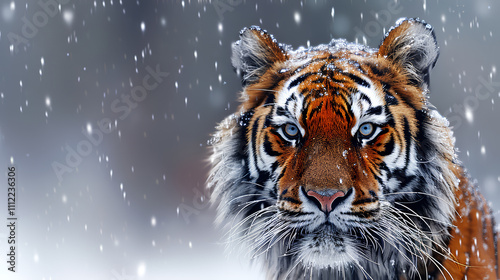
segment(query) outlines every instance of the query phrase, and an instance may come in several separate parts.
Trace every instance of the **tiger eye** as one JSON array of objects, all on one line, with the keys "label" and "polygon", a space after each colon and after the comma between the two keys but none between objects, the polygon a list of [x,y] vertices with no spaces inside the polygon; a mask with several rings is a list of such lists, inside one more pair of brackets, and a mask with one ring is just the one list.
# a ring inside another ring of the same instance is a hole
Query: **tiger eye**
[{"label": "tiger eye", "polygon": [[291,138],[291,139],[296,138],[299,134],[299,130],[297,126],[293,124],[286,124],[283,131],[284,131],[286,137]]},{"label": "tiger eye", "polygon": [[374,131],[374,125],[370,123],[365,123],[361,125],[359,129],[359,132],[362,136],[367,137],[371,135]]}]

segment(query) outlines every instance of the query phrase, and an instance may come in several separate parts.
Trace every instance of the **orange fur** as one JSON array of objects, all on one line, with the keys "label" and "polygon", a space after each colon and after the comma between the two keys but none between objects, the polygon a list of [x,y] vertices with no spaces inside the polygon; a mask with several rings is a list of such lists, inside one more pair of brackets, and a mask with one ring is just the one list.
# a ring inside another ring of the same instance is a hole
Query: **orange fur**
[{"label": "orange fur", "polygon": [[468,178],[462,174],[460,178],[461,181],[459,187],[455,192],[457,199],[456,209],[457,213],[453,226],[455,227],[450,230],[451,237],[448,247],[450,254],[443,264],[450,274],[451,277],[445,277],[441,276],[439,279],[473,279],[498,279],[500,275],[497,264],[497,249],[496,234],[493,225],[493,219],[491,211],[482,195],[475,189],[471,188]]}]

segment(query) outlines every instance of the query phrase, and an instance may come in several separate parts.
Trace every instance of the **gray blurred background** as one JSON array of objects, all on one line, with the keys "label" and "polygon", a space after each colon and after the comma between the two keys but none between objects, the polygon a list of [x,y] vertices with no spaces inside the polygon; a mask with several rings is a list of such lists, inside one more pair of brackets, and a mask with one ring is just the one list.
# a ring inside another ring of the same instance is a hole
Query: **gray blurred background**
[{"label": "gray blurred background", "polygon": [[[293,1],[259,1],[221,0],[209,2],[186,1],[68,0],[42,0],[43,5],[33,1],[0,1],[0,170],[6,174],[8,165],[17,167],[18,256],[16,273],[7,272],[7,226],[0,226],[0,279],[264,279],[258,267],[249,267],[244,259],[225,255],[220,233],[213,226],[214,213],[207,203],[209,195],[204,188],[208,167],[206,160],[209,148],[207,142],[217,123],[236,109],[237,92],[242,88],[230,65],[230,46],[244,26],[261,25],[280,41],[295,46],[321,44],[340,37],[377,47],[384,33],[399,17],[420,17],[434,26],[441,49],[440,57],[431,77],[431,101],[453,124],[460,158],[491,203],[498,220],[500,207],[500,149],[497,145],[500,132],[500,79],[497,74],[499,63],[500,2],[491,0],[459,1]],[[7,179],[4,175],[0,195],[0,224],[7,224]]]}]

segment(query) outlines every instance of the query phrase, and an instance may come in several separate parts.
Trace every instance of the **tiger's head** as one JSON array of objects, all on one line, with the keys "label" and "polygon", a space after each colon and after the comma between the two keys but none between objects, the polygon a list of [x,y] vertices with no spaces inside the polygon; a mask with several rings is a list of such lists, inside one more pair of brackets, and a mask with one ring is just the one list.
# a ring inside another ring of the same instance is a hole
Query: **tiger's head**
[{"label": "tiger's head", "polygon": [[[438,57],[438,47],[432,27],[417,19],[401,19],[386,35],[378,50],[343,40],[332,40],[329,44],[293,50],[290,46],[277,43],[273,36],[258,27],[245,28],[240,34],[240,40],[233,44],[232,63],[243,82],[242,103],[237,113],[226,118],[219,126],[213,141],[212,168],[208,183],[213,192],[212,199],[218,206],[218,222],[228,226],[228,239],[238,244],[253,258],[261,260],[270,279],[335,277],[351,279],[396,279],[396,274],[411,277],[440,272],[440,260],[445,257],[447,233],[453,221],[455,200],[454,193],[457,183],[453,137],[446,121],[428,102],[429,74]],[[435,271],[423,271],[430,263],[434,263]]]}]

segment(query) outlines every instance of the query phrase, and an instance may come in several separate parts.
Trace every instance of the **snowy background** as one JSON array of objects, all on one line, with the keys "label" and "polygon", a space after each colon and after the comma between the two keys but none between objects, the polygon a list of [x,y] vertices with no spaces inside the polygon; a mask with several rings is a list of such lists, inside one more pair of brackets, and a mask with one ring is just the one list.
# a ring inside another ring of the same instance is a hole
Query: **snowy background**
[{"label": "snowy background", "polygon": [[18,241],[16,273],[7,272],[7,178],[2,176],[0,196],[0,231],[0,279],[264,279],[258,268],[247,266],[246,261],[225,256],[220,234],[213,226],[214,212],[208,207],[204,184],[207,173],[207,141],[216,124],[237,107],[236,98],[241,86],[230,65],[230,46],[244,26],[261,25],[280,41],[295,46],[324,43],[339,37],[377,47],[385,31],[400,17],[420,17],[434,26],[441,49],[441,55],[431,78],[431,101],[453,124],[461,159],[490,201],[500,219],[500,151],[497,138],[500,134],[500,78],[496,72],[499,66],[500,4],[496,1],[376,1],[303,1],[299,2],[222,0],[201,3],[194,1],[60,0],[56,7],[56,0],[28,1],[5,1],[0,1],[0,169],[4,174],[12,163],[17,169],[18,189],[17,197]]}]

